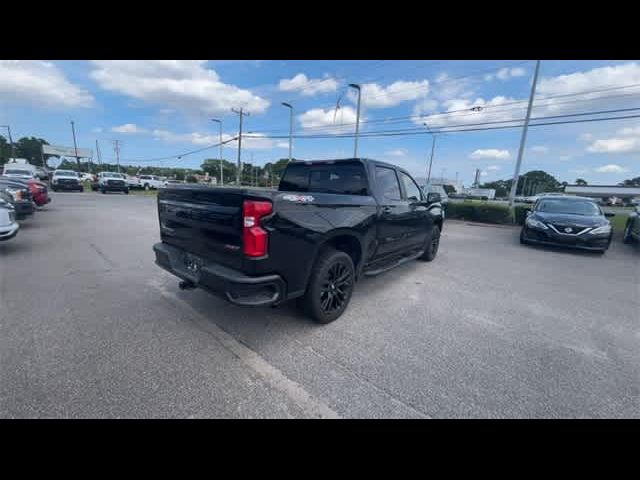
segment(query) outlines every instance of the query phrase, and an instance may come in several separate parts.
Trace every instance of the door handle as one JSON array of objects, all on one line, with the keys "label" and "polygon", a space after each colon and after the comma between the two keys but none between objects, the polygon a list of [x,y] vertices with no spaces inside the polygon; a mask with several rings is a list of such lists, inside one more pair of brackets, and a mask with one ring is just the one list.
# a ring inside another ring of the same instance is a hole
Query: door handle
[{"label": "door handle", "polygon": [[382,212],[385,213],[391,213],[393,211],[393,207],[391,206],[385,206],[382,208]]}]

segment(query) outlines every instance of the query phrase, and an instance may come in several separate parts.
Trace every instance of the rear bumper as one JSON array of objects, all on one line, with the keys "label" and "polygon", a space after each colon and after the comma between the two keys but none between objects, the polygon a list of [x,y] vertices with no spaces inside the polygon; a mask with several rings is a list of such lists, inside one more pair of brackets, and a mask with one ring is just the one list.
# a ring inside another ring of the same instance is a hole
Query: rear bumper
[{"label": "rear bumper", "polygon": [[100,184],[99,189],[109,191],[125,191],[129,189],[129,185],[101,185]]},{"label": "rear bumper", "polygon": [[523,239],[527,242],[533,244],[573,248],[592,251],[601,251],[608,248],[611,240],[611,234],[595,235],[589,235],[588,233],[581,235],[561,235],[549,230],[540,230],[523,227],[522,234]]},{"label": "rear bumper", "polygon": [[186,252],[178,248],[162,243],[158,243],[153,246],[156,257],[156,264],[176,276],[195,286],[199,287],[224,298],[234,304],[244,306],[266,306],[280,303],[286,299],[286,284],[280,276],[275,274],[257,277],[248,276],[241,272],[215,263],[206,263],[196,272],[188,271],[185,265],[184,256]]},{"label": "rear bumper", "polygon": [[18,232],[19,228],[19,224],[15,223],[7,226],[0,226],[0,241],[5,241],[10,239],[16,236]]}]

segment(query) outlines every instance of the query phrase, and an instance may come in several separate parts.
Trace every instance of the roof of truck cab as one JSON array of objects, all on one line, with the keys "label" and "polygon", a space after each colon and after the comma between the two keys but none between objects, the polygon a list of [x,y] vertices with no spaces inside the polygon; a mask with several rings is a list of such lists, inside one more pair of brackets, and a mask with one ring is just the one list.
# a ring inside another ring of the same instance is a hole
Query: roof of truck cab
[{"label": "roof of truck cab", "polygon": [[391,168],[395,168],[406,172],[406,170],[400,166],[377,160],[368,158],[361,158],[350,157],[352,158],[328,159],[323,159],[313,160],[315,159],[303,160],[297,159],[290,162],[293,164],[305,164],[312,163],[317,164],[324,163],[347,162],[359,161],[363,163],[372,163],[378,165],[385,166]]}]

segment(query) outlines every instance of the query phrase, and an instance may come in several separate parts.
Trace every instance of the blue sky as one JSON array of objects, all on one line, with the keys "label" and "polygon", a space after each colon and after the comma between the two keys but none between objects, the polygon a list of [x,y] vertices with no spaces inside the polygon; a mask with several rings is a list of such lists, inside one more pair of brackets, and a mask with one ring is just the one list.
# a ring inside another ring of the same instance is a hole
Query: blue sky
[{"label": "blue sky", "polygon": [[[362,86],[361,132],[423,130],[425,121],[433,131],[449,128],[449,132],[438,135],[432,176],[458,177],[470,185],[476,168],[481,168],[484,181],[512,177],[521,133],[521,128],[463,132],[450,130],[515,125],[524,117],[535,62],[522,60],[453,61],[439,60],[400,61],[388,60],[328,61],[226,60],[222,61],[0,61],[0,124],[10,124],[14,138],[31,135],[45,138],[52,144],[72,146],[70,121],[75,120],[79,147],[95,149],[95,140],[99,140],[104,161],[114,159],[112,139],[122,140],[121,159],[126,164],[198,167],[204,158],[217,157],[218,148],[177,159],[178,154],[218,142],[218,126],[208,119],[222,118],[224,139],[237,135],[238,118],[230,109],[242,107],[250,112],[243,129],[255,138],[243,140],[243,160],[260,164],[287,157],[287,138],[268,138],[288,134],[289,110],[281,105],[284,100],[295,107],[295,135],[354,133],[356,91],[347,86],[355,82]],[[523,171],[541,168],[570,183],[580,176],[592,183],[609,184],[640,175],[640,118],[610,121],[531,127],[523,162]],[[639,107],[639,110],[588,116],[560,117],[556,121],[640,114],[640,61],[542,61],[533,118]],[[358,155],[393,162],[423,177],[432,142],[429,134],[360,138]],[[353,154],[353,138],[294,139],[294,158],[345,158]],[[234,141],[224,148],[224,158],[235,161],[238,146]],[[167,156],[174,158],[153,162],[135,161]]]}]

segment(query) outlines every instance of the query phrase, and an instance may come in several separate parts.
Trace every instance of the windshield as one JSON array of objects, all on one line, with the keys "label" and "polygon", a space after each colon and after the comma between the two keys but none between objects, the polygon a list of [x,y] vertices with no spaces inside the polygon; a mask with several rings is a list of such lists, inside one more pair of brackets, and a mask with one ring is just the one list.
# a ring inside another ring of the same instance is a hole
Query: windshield
[{"label": "windshield", "polygon": [[17,175],[30,176],[32,175],[30,171],[26,170],[19,170],[11,169],[7,169],[6,171],[5,169],[5,174],[10,175]]},{"label": "windshield", "polygon": [[568,214],[590,216],[602,215],[598,206],[593,202],[586,200],[582,201],[578,200],[559,199],[546,198],[541,200],[536,210],[540,212],[549,213]]},{"label": "windshield", "polygon": [[77,177],[77,173],[74,171],[69,171],[59,170],[61,171],[56,171],[55,174],[57,176],[70,176]]},{"label": "windshield", "polygon": [[103,177],[108,178],[113,178],[120,179],[124,178],[122,174],[116,173],[103,173]]}]

